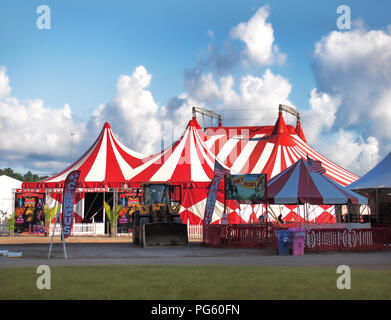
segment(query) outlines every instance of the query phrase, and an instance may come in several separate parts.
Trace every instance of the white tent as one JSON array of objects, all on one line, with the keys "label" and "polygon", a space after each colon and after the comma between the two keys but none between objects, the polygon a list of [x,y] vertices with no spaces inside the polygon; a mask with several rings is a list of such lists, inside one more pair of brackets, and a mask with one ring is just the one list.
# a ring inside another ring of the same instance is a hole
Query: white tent
[{"label": "white tent", "polygon": [[387,188],[391,188],[391,151],[378,165],[368,172],[365,175],[348,186],[349,189],[355,190],[366,189]]},{"label": "white tent", "polygon": [[[5,175],[1,175],[0,178],[0,209],[3,213],[7,213],[7,217],[11,215],[14,209],[14,196],[13,189],[20,188],[21,188],[22,184],[22,182],[16,179],[9,177]],[[0,218],[2,219],[5,218],[1,215],[0,214]]]},{"label": "white tent", "polygon": [[376,217],[375,223],[391,223],[391,151],[381,162],[359,179],[348,186],[348,188],[367,197],[369,201],[369,205],[371,209],[372,215]]}]

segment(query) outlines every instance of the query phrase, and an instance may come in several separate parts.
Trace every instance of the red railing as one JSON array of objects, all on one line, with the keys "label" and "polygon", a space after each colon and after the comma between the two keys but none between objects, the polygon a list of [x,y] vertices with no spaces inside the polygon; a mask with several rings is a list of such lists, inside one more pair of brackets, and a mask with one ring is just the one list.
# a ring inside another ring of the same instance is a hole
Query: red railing
[{"label": "red railing", "polygon": [[272,225],[251,225],[232,224],[228,225],[207,225],[204,229],[203,245],[210,247],[218,247],[241,248],[258,248],[277,247],[276,233]]},{"label": "red railing", "polygon": [[391,245],[391,225],[387,224],[372,224],[371,227],[377,229],[385,229],[385,242]]},{"label": "red railing", "polygon": [[314,229],[306,232],[305,241],[305,249],[309,251],[344,251],[349,250],[354,251],[385,250],[388,246],[386,241],[387,235],[387,229],[372,228],[370,229],[354,229],[350,230],[346,229]]},{"label": "red railing", "polygon": [[[340,228],[336,229],[310,229],[305,232],[305,250],[308,251],[356,251],[379,250],[384,250],[390,247],[387,241],[391,238],[391,230],[385,228],[355,229],[349,230],[345,228]],[[262,225],[207,225],[204,229],[203,245],[210,247],[247,248],[278,248],[277,230],[286,229],[294,226],[266,224]]]},{"label": "red railing", "polygon": [[274,233],[275,233],[273,229],[266,225],[261,226],[257,225],[230,225],[227,229],[227,233],[226,242],[228,247],[251,248],[266,248],[274,245],[275,240]]},{"label": "red railing", "polygon": [[226,237],[228,225],[220,225],[210,224],[212,225],[208,225],[203,228],[203,239],[202,243],[204,246],[217,248],[226,247]]}]

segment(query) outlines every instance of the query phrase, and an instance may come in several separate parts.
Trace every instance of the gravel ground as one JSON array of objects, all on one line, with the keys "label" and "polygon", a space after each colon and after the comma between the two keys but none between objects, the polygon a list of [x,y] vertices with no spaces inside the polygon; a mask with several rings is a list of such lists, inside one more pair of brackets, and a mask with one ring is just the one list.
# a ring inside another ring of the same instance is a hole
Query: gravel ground
[{"label": "gravel ground", "polygon": [[88,265],[121,264],[138,265],[142,264],[183,265],[244,265],[267,266],[300,266],[337,267],[344,264],[353,267],[369,269],[391,269],[391,250],[374,252],[307,253],[303,256],[278,256],[275,250],[214,248],[202,248],[198,242],[193,242],[187,247],[140,248],[132,245],[129,237],[121,237],[113,239],[106,237],[91,237],[69,238],[66,243],[68,259],[64,258],[62,246],[59,237],[55,241],[51,258],[48,260],[48,255],[50,239],[42,237],[26,237],[0,237],[0,250],[8,250],[14,252],[22,252],[23,258],[16,258],[0,257],[0,268],[8,268],[28,266],[37,266],[42,264],[51,265]]}]

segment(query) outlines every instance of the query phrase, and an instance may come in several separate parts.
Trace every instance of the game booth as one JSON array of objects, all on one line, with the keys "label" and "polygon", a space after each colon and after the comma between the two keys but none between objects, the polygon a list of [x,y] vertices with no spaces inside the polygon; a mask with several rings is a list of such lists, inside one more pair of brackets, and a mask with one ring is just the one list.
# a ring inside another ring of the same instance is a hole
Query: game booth
[{"label": "game booth", "polygon": [[118,205],[122,205],[122,209],[119,216],[117,223],[117,233],[121,234],[122,233],[124,234],[132,232],[132,221],[131,217],[133,212],[136,210],[137,206],[140,202],[139,200],[141,196],[141,190],[137,190],[133,189],[134,190],[130,190],[123,192],[119,193]]},{"label": "game booth", "polygon": [[18,233],[36,233],[43,234],[45,231],[45,218],[43,209],[45,198],[44,194],[41,189],[36,192],[25,192],[21,189],[17,189],[15,199],[15,210],[17,214],[15,232]]}]

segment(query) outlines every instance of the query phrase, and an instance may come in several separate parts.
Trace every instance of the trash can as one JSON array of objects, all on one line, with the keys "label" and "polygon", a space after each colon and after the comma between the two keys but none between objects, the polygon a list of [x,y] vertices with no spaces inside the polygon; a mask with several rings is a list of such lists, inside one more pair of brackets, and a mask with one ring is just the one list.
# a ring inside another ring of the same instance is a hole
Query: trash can
[{"label": "trash can", "polygon": [[289,255],[290,244],[291,240],[291,231],[289,230],[277,230],[278,245],[278,249],[279,255]]},{"label": "trash can", "polygon": [[304,255],[304,251],[305,243],[304,245],[305,231],[307,231],[303,228],[290,228],[289,230],[291,231],[292,237],[292,254],[296,256],[300,256]]}]

